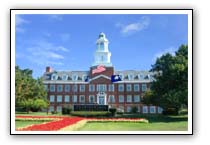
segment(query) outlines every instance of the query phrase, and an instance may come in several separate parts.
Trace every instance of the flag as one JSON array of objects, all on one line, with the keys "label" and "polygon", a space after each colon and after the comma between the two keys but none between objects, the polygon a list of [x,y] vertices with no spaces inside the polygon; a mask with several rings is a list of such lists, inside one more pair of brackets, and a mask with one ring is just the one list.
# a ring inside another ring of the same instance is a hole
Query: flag
[{"label": "flag", "polygon": [[92,74],[99,73],[105,71],[107,69],[102,65],[98,65],[97,68],[92,70]]},{"label": "flag", "polygon": [[111,77],[111,81],[114,82],[122,81],[119,75],[112,75]]},{"label": "flag", "polygon": [[89,76],[87,76],[85,80],[85,82],[88,82],[89,80]]}]

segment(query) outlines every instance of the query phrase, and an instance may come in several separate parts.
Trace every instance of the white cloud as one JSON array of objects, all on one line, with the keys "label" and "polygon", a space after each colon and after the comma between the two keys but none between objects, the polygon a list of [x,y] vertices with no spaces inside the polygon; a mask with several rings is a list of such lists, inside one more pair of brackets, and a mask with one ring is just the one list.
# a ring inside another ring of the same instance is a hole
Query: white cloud
[{"label": "white cloud", "polygon": [[64,34],[60,34],[60,36],[61,40],[65,42],[69,40],[70,38],[70,34],[66,33],[62,33]]},{"label": "white cloud", "polygon": [[145,17],[141,17],[140,20],[132,23],[130,23],[126,25],[121,23],[117,23],[116,26],[117,27],[121,28],[121,30],[120,30],[123,35],[125,35],[133,33],[144,30],[145,29],[149,26],[150,22],[150,21],[149,17],[143,16]]},{"label": "white cloud", "polygon": [[15,18],[16,32],[24,33],[25,31],[24,27],[23,29],[22,26],[24,24],[31,23],[29,21],[23,18],[19,15],[17,15],[16,13]]},{"label": "white cloud", "polygon": [[69,51],[68,49],[62,46],[58,46],[53,43],[49,42],[45,40],[40,40],[42,41],[34,41],[31,45],[31,47],[26,48],[27,52],[28,52],[28,56],[26,58],[33,63],[34,63],[41,66],[52,65],[63,65],[63,62],[62,62],[65,58],[64,53],[65,51],[65,53]]},{"label": "white cloud", "polygon": [[62,15],[56,14],[50,14],[49,17],[50,20],[62,21],[63,19]]},{"label": "white cloud", "polygon": [[67,52],[70,50],[62,46],[59,46],[55,48],[56,51],[60,51]]},{"label": "white cloud", "polygon": [[156,61],[156,59],[161,57],[163,55],[167,53],[169,53],[174,56],[176,51],[178,50],[174,47],[170,47],[168,48],[163,50],[155,54],[153,58],[153,61]]},{"label": "white cloud", "polygon": [[29,21],[21,17],[20,15],[16,14],[15,17],[15,25],[17,26],[25,23],[29,23]]}]

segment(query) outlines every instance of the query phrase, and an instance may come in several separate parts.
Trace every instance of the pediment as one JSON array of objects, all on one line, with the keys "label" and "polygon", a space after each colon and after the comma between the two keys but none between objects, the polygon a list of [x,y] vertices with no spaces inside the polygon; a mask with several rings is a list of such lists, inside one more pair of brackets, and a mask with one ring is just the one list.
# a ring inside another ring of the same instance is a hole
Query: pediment
[{"label": "pediment", "polygon": [[107,80],[111,80],[111,78],[107,76],[103,75],[100,75],[96,76],[90,79],[90,82],[95,80],[100,79],[102,78]]}]

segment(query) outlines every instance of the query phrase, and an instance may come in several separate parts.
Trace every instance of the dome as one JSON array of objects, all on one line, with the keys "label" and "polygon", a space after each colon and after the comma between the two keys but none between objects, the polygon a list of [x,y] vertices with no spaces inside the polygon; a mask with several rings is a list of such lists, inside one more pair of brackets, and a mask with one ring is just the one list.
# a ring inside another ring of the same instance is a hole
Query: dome
[{"label": "dome", "polygon": [[99,35],[99,38],[102,38],[100,37],[105,38],[106,37],[104,33],[102,31]]},{"label": "dome", "polygon": [[96,43],[104,42],[108,42],[107,38],[106,37],[105,33],[101,32],[99,35],[98,39],[97,39]]}]

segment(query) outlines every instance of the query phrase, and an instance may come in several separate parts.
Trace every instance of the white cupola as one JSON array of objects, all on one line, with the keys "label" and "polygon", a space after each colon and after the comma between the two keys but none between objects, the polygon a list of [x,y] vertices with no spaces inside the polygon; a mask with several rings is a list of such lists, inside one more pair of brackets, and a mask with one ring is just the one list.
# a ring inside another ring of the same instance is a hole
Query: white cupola
[{"label": "white cupola", "polygon": [[111,52],[109,52],[108,46],[109,42],[104,33],[102,31],[99,35],[99,36],[96,42],[97,48],[94,55],[94,62],[92,66],[102,65],[110,67],[108,66],[112,66],[111,59],[110,60],[111,56]]}]

